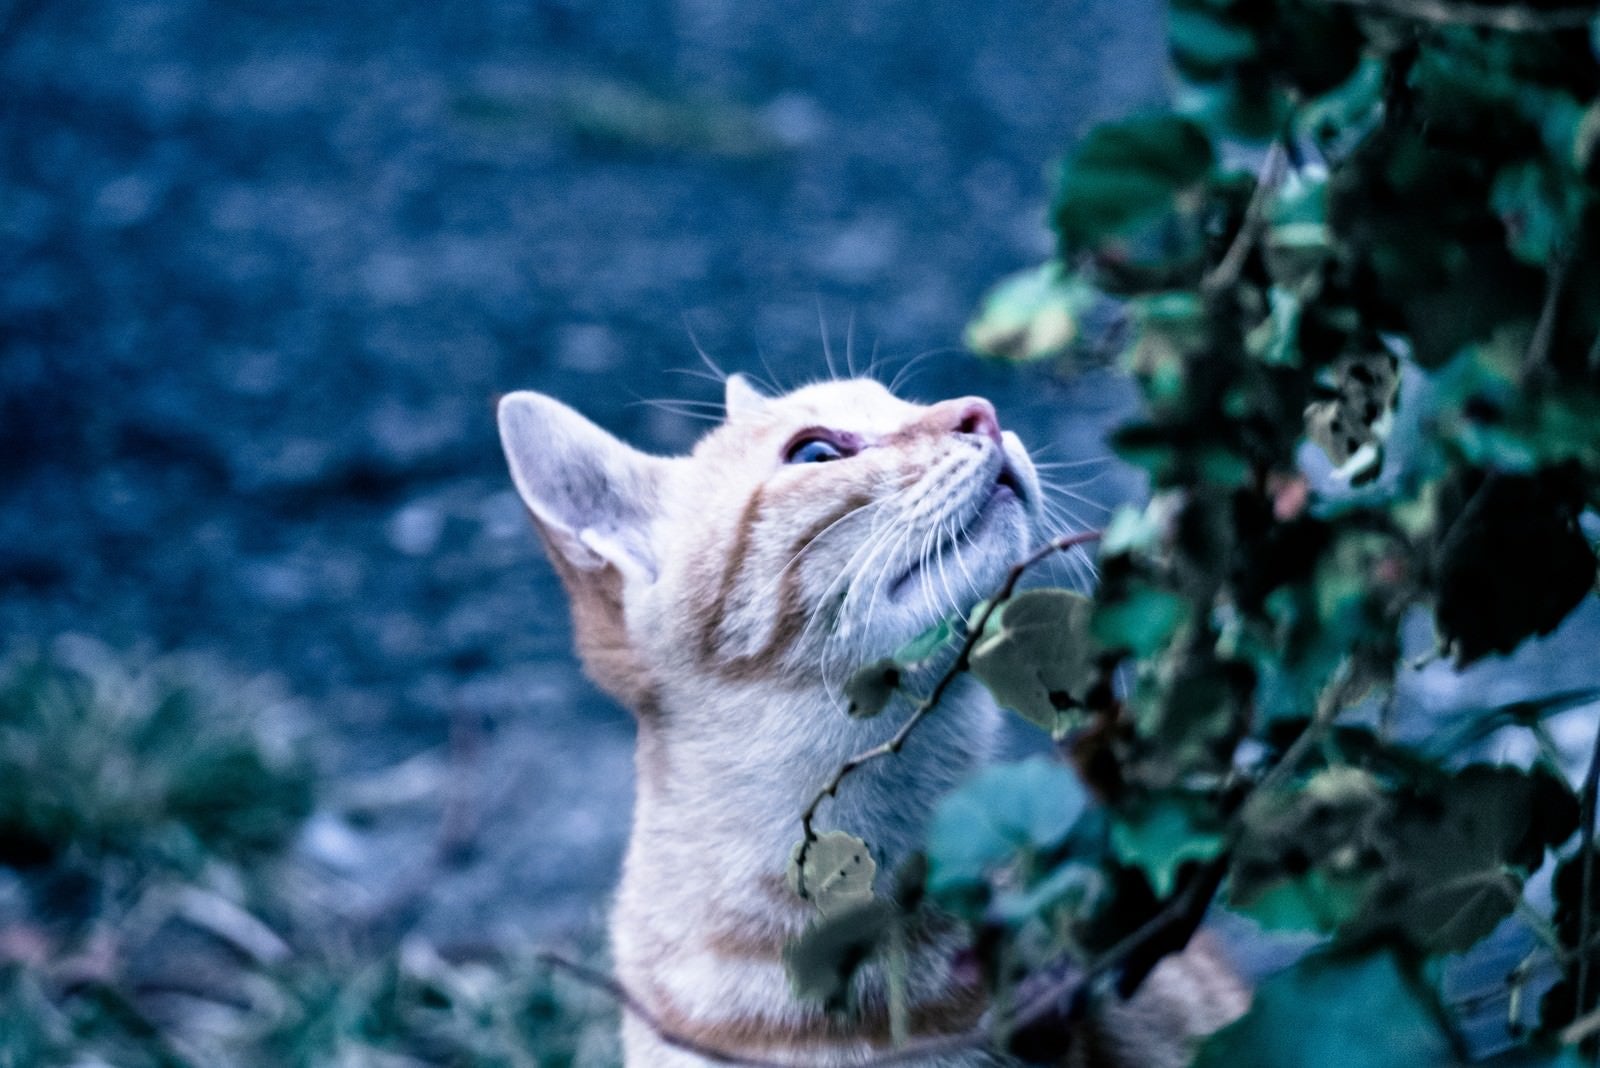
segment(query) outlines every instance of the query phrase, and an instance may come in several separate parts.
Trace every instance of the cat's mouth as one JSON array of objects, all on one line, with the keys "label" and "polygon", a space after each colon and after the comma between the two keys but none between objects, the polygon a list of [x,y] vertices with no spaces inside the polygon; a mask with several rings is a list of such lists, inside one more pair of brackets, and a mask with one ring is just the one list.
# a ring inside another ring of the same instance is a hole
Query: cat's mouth
[{"label": "cat's mouth", "polygon": [[1002,463],[995,485],[995,492],[1007,490],[1020,501],[1026,502],[1027,494],[1021,478],[1008,459]]},{"label": "cat's mouth", "polygon": [[[943,590],[952,596],[970,592],[976,601],[993,591],[966,587],[986,585],[996,578],[1005,563],[985,543],[992,532],[1004,524],[996,521],[1014,508],[1024,512],[1028,495],[1023,481],[1008,459],[1000,464],[993,482],[988,483],[940,519],[940,535],[928,541],[923,551],[887,586],[890,599],[898,599],[935,576],[934,589]],[[1001,536],[1009,544],[1013,538]],[[961,589],[952,588],[958,580]]]}]

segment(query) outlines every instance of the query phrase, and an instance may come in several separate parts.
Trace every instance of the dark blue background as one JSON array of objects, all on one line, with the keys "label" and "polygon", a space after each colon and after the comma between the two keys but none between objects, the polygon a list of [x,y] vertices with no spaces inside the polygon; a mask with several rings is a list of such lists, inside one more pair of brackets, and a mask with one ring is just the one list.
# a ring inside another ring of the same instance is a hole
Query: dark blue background
[{"label": "dark blue background", "polygon": [[[1103,372],[1067,384],[981,364],[957,351],[961,328],[985,287],[1049,254],[1047,165],[1085,126],[1161,95],[1161,14],[1155,1],[680,3],[103,0],[0,3],[0,627],[11,643],[78,629],[123,645],[210,650],[244,672],[279,674],[303,700],[313,744],[337,784],[305,847],[377,901],[419,870],[450,780],[465,780],[478,848],[428,889],[420,922],[439,938],[540,938],[588,919],[613,881],[629,806],[630,723],[580,678],[568,650],[564,605],[505,478],[490,419],[497,393],[532,386],[571,401],[640,446],[682,449],[699,424],[641,399],[717,399],[713,383],[670,370],[701,367],[690,332],[717,362],[793,383],[822,372],[823,335],[897,366],[931,351],[912,393],[985,392],[1051,461],[1102,456],[1101,433],[1129,401],[1127,386]],[[1114,470],[1082,491],[1102,501],[1129,494],[1133,481]],[[414,756],[397,777],[368,777]]]}]

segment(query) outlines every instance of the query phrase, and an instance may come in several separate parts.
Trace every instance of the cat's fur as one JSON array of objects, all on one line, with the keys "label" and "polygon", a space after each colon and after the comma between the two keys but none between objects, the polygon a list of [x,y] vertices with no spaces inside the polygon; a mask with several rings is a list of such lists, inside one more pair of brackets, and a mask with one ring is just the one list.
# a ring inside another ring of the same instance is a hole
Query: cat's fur
[{"label": "cat's fur", "polygon": [[[784,882],[803,806],[841,761],[886,737],[897,716],[857,722],[842,713],[837,685],[852,669],[891,652],[956,610],[990,593],[1033,540],[1041,491],[1033,466],[1016,435],[1001,432],[992,405],[972,397],[926,406],[905,403],[871,380],[833,381],[768,399],[736,375],[727,381],[727,421],[707,434],[687,457],[661,458],[638,453],[554,399],[521,391],[501,400],[498,423],[513,477],[571,598],[577,648],[591,677],[639,717],[634,826],[610,932],[618,977],[669,1030],[707,1046],[822,1065],[855,1065],[885,1048],[887,1023],[869,975],[861,1019],[848,1026],[791,997],[782,950],[816,915]],[[870,842],[882,871],[891,871],[919,845],[932,805],[984,758],[997,728],[997,711],[982,688],[963,677],[896,758],[863,767],[822,811],[818,828],[846,829]],[[1230,972],[1202,951],[1163,965],[1136,1003],[1105,1013],[1078,1049],[1081,1063],[1161,1066],[1184,1063],[1190,1038],[1238,1013],[1245,997]],[[949,974],[947,945],[931,933],[914,951],[909,994],[913,1028],[925,1036],[969,1027],[983,1009],[976,993]],[[670,1048],[638,1019],[623,1027],[628,1068],[695,1068],[708,1062]],[[834,463],[785,463],[785,448],[814,430],[859,451]],[[937,1062],[954,1068],[994,1063],[974,1054]]]}]

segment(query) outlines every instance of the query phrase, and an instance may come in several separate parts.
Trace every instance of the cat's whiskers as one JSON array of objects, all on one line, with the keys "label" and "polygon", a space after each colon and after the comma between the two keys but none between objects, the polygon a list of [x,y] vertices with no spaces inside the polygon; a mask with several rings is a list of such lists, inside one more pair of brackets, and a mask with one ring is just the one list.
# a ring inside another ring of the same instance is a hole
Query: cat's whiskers
[{"label": "cat's whiskers", "polygon": [[1107,455],[1099,457],[1069,461],[1053,461],[1035,462],[1035,471],[1051,471],[1072,470],[1094,465],[1104,465],[1109,467],[1115,460],[1114,456]]},{"label": "cat's whiskers", "polygon": [[859,377],[854,364],[854,341],[855,313],[852,308],[847,321],[845,362],[847,371],[851,378]]},{"label": "cat's whiskers", "polygon": [[[873,529],[863,544],[843,565],[814,610],[801,637],[810,632],[828,602],[828,595],[841,580],[845,583],[845,591],[834,613],[836,619],[845,617],[853,597],[859,588],[855,581],[882,552],[892,547],[897,549],[910,539],[910,528],[890,523]],[[824,638],[820,666],[825,687],[830,696],[837,700],[843,679],[835,680],[829,666],[837,645],[847,638],[855,638],[855,634],[847,634],[835,628]],[[871,611],[882,583],[874,585],[862,630],[870,630]],[[914,485],[898,492],[906,493],[921,487]],[[893,539],[897,533],[900,539],[897,545]]]},{"label": "cat's whiskers", "polygon": [[935,546],[935,562],[946,599],[954,612],[960,613],[959,601],[951,587],[944,560],[944,547],[948,539],[952,536],[947,528],[947,523],[953,530],[955,517],[947,516],[939,522],[939,538]]},{"label": "cat's whiskers", "polygon": [[[1092,589],[1098,578],[1097,569],[1085,546],[1078,546],[1066,554],[1055,554],[1048,560],[1049,568],[1063,567],[1067,569],[1069,579],[1076,583],[1081,583],[1084,590]],[[1047,538],[1053,538],[1070,531],[1090,528],[1068,505],[1047,495],[1042,498],[1042,513],[1046,521],[1045,534]]]},{"label": "cat's whiskers", "polygon": [[764,591],[764,597],[775,593],[788,571],[810,550],[822,544],[825,537],[850,520],[868,516],[873,512],[882,508],[894,500],[894,495],[883,498],[876,498],[854,508],[834,520],[806,541],[775,574],[772,581]]},{"label": "cat's whiskers", "polygon": [[901,387],[909,382],[919,368],[929,359],[935,356],[964,352],[965,350],[959,347],[946,346],[927,350],[909,359],[897,372],[887,387],[891,393],[899,394]]},{"label": "cat's whiskers", "polygon": [[1057,495],[1069,498],[1093,509],[1102,514],[1108,514],[1113,510],[1110,506],[1086,496],[1076,491],[1091,485],[1102,476],[1097,475],[1092,478],[1069,484],[1065,484],[1041,475],[1038,480],[1041,487]]},{"label": "cat's whiskers", "polygon": [[[972,595],[968,602],[970,612],[970,606],[983,599],[984,595],[979,588],[970,571],[960,550],[960,541],[963,537],[975,552],[977,548],[977,542],[968,528],[963,527],[958,531],[957,540],[953,550],[956,561],[962,571]],[[963,623],[967,621],[964,614]]]},{"label": "cat's whiskers", "polygon": [[[826,607],[834,591],[842,582],[846,585],[836,616],[841,614],[851,594],[850,583],[863,569],[856,564],[864,555],[873,556],[894,529],[893,525],[878,525],[878,519],[882,517],[875,516],[873,525],[862,542],[837,570],[833,578],[819,597],[807,624],[807,632],[817,619],[820,611]],[[903,488],[881,500],[883,504],[895,502],[920,487],[914,484]]]},{"label": "cat's whiskers", "polygon": [[722,406],[706,402],[642,398],[629,403],[629,407],[648,407],[684,418],[707,421],[716,424],[723,422]]}]

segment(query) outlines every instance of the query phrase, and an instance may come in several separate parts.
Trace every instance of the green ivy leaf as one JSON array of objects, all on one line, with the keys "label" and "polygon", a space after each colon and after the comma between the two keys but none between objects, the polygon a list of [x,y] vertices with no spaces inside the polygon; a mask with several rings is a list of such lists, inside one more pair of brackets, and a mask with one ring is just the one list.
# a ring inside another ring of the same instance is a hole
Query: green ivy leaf
[{"label": "green ivy leaf", "polygon": [[935,812],[928,837],[929,889],[937,893],[983,884],[989,874],[1021,853],[1050,849],[1062,843],[1085,808],[1087,795],[1075,776],[1065,766],[1038,756],[1021,762],[989,768],[945,798]]},{"label": "green ivy leaf", "polygon": [[1090,601],[1080,594],[1060,589],[1030,590],[1012,597],[998,612],[991,613],[987,632],[973,648],[970,658],[972,673],[991,691],[997,702],[1052,733],[1058,733],[1071,722],[1073,710],[1082,708],[1097,678],[1096,663],[1098,648],[1089,635]]},{"label": "green ivy leaf", "polygon": [[[798,896],[813,902],[824,915],[852,909],[871,899],[877,866],[866,843],[862,839],[841,831],[833,831],[820,835],[807,850],[803,841],[795,845],[791,853],[787,876],[790,889]],[[806,856],[803,872],[799,860],[803,850]]]},{"label": "green ivy leaf", "polygon": [[1338,766],[1312,775],[1302,790],[1253,798],[1242,815],[1244,830],[1234,861],[1229,893],[1232,905],[1267,925],[1326,931],[1337,930],[1352,939],[1374,936],[1402,940],[1431,955],[1464,951],[1486,936],[1516,907],[1524,875],[1540,867],[1546,849],[1564,840],[1576,828],[1577,812],[1570,791],[1544,773],[1481,765],[1467,768],[1438,784],[1405,790],[1387,787],[1368,771]]},{"label": "green ivy leaf", "polygon": [[937,652],[948,645],[955,633],[951,620],[945,619],[926,630],[896,652],[893,659],[903,665],[917,664],[930,658]]},{"label": "green ivy leaf", "polygon": [[1521,162],[1502,168],[1496,177],[1492,189],[1492,205],[1504,223],[1511,249],[1525,262],[1540,267],[1546,266],[1573,241],[1585,204],[1584,192],[1571,178],[1542,161]]},{"label": "green ivy leaf", "polygon": [[1230,906],[1270,928],[1330,932],[1358,917],[1381,873],[1383,856],[1372,839],[1390,812],[1390,803],[1381,783],[1372,774],[1354,767],[1334,767],[1313,775],[1300,790],[1254,795],[1241,813],[1242,835],[1233,860],[1228,893]]},{"label": "green ivy leaf", "polygon": [[1109,239],[1124,236],[1174,210],[1181,194],[1203,181],[1210,174],[1213,164],[1212,143],[1198,124],[1176,115],[1155,114],[1104,124],[1091,130],[1065,165],[1058,186],[1054,217],[1065,251],[1070,254],[1099,247]]},{"label": "green ivy leaf", "polygon": [[1257,53],[1258,47],[1254,34],[1248,28],[1226,20],[1222,10],[1200,5],[1184,6],[1174,5],[1168,11],[1168,37],[1175,61],[1182,66],[1196,70],[1212,71],[1250,59]]},{"label": "green ivy leaf", "polygon": [[1210,860],[1221,854],[1225,841],[1219,821],[1203,799],[1190,794],[1173,791],[1160,793],[1142,800],[1131,811],[1117,814],[1112,823],[1111,840],[1113,851],[1124,864],[1144,872],[1157,896],[1164,899],[1174,891],[1178,874],[1185,864]]},{"label": "green ivy leaf", "polygon": [[850,983],[856,972],[879,948],[898,919],[895,907],[887,901],[872,899],[818,918],[795,940],[785,947],[784,959],[794,996],[801,1001],[821,1002],[833,1010],[844,1009]]},{"label": "green ivy leaf", "polygon": [[998,283],[983,299],[978,315],[968,326],[963,337],[968,347],[978,354],[1018,361],[1033,361],[1062,353],[1078,335],[1080,318],[1094,306],[1100,295],[1077,277],[1066,274],[1060,263],[1054,261],[1012,275]]},{"label": "green ivy leaf", "polygon": [[1114,602],[1103,601],[1095,606],[1089,631],[1099,643],[1108,649],[1127,650],[1137,657],[1148,657],[1165,646],[1189,613],[1189,603],[1180,595],[1144,582],[1131,583]]},{"label": "green ivy leaf", "polygon": [[902,674],[900,661],[894,659],[884,659],[875,662],[855,672],[846,683],[844,692],[847,702],[847,714],[854,718],[865,719],[874,717],[883,711],[898,689]]},{"label": "green ivy leaf", "polygon": [[1346,929],[1355,938],[1366,932],[1400,931],[1414,944],[1433,954],[1465,951],[1486,936],[1514,910],[1522,891],[1523,875],[1541,865],[1545,849],[1568,836],[1577,827],[1577,803],[1565,790],[1552,790],[1543,772],[1531,775],[1514,768],[1477,765],[1462,770],[1437,791],[1397,808],[1392,829],[1391,866],[1363,917]]},{"label": "green ivy leaf", "polygon": [[1194,1063],[1196,1068],[1432,1068],[1457,1062],[1431,992],[1391,953],[1386,951],[1358,956],[1319,952],[1259,984],[1249,1012],[1205,1041]]}]

